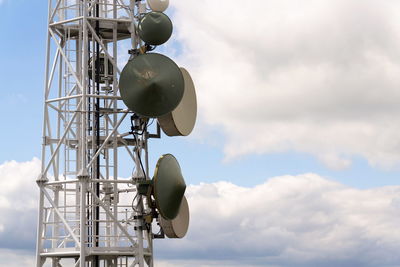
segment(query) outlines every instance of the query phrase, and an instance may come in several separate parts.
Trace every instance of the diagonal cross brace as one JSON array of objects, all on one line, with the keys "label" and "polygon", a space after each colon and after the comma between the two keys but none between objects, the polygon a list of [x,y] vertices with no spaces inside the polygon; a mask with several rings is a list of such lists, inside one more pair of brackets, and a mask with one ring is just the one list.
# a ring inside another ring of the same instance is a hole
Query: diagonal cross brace
[{"label": "diagonal cross brace", "polygon": [[111,219],[113,219],[116,224],[120,229],[126,236],[132,244],[133,245],[137,244],[136,243],[131,237],[125,228],[123,227],[109,210],[100,198],[95,194],[91,188],[88,188],[88,189],[92,194],[95,199],[95,200],[104,210]]},{"label": "diagonal cross brace", "polygon": [[[44,171],[43,170],[42,176],[45,176],[47,173],[54,159],[60,148],[66,137],[68,132],[72,125],[78,113],[76,111],[68,124],[62,137],[59,141],[56,148],[49,161],[47,166]],[[80,101],[77,108],[79,109],[81,106],[82,100],[80,100]]]},{"label": "diagonal cross brace", "polygon": [[49,194],[46,190],[45,188],[41,188],[42,191],[53,208],[67,229],[69,233],[72,237],[78,246],[80,247],[80,243],[78,238],[77,237],[74,233],[72,229],[56,206],[54,202]]},{"label": "diagonal cross brace", "polygon": [[108,59],[108,61],[109,59],[116,70],[118,74],[121,74],[121,72],[117,65],[116,64],[113,58],[111,57],[103,43],[98,36],[93,28],[90,24],[91,23],[87,22],[87,25],[91,32],[93,36],[100,45],[102,47],[103,51],[106,55]]},{"label": "diagonal cross brace", "polygon": [[92,158],[90,162],[87,164],[86,168],[89,169],[92,164],[93,164],[94,160],[98,157],[100,153],[117,130],[118,128],[121,124],[127,115],[129,113],[124,113],[124,114],[118,122],[114,128],[111,132],[106,138],[103,143]]}]

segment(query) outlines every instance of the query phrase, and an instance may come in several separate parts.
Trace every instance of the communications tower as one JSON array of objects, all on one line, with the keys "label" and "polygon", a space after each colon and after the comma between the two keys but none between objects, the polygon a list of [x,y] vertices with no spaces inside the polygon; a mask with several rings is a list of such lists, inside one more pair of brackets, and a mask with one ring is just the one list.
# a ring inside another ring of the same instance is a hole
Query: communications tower
[{"label": "communications tower", "polygon": [[[146,1],[130,0],[48,0],[48,24],[44,100],[42,159],[41,173],[36,182],[40,189],[36,267],[51,264],[52,267],[67,266],[92,267],[153,266],[153,239],[166,237],[181,238],[186,234],[189,219],[187,202],[184,196],[185,186],[178,164],[173,156],[168,154],[161,157],[157,165],[154,178],[149,177],[148,139],[161,137],[161,128],[168,136],[188,135],[195,124],[192,118],[189,126],[189,132],[181,129],[179,115],[181,108],[186,113],[196,105],[194,92],[191,100],[184,101],[188,87],[194,89],[190,78],[183,68],[179,74],[169,72],[172,68],[159,60],[167,57],[152,52],[160,43],[160,36],[167,37],[171,23],[163,12],[168,5],[168,0],[150,0]],[[120,178],[119,162],[121,158],[130,158],[134,170],[131,177]],[[120,48],[123,40],[130,45],[130,50]],[[128,63],[122,71],[118,66],[126,64],[129,57]],[[181,223],[187,226],[178,229]],[[143,97],[143,90],[149,94]],[[184,124],[187,129],[187,117]]]}]

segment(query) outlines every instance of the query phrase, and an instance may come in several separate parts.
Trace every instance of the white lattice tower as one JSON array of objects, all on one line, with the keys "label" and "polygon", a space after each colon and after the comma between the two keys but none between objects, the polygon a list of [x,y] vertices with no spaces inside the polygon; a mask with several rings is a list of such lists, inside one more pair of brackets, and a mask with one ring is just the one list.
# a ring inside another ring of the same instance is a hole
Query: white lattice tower
[{"label": "white lattice tower", "polygon": [[[151,135],[147,131],[146,122],[140,119],[132,118],[130,113],[122,103],[118,91],[118,79],[120,72],[118,68],[119,44],[121,40],[131,40],[134,49],[140,44],[135,34],[135,22],[139,17],[139,2],[132,0],[49,0],[48,15],[48,27],[44,103],[42,164],[41,174],[37,181],[40,189],[37,248],[37,267],[47,264],[54,266],[153,266],[152,241],[153,237],[151,224],[145,223],[144,215],[147,211],[146,199],[137,193],[136,182],[148,179],[147,140]],[[118,160],[120,156],[131,158],[136,168],[134,178],[125,180],[119,178]],[[131,129],[122,129],[130,120],[137,132],[142,131],[142,135],[132,134]]]}]

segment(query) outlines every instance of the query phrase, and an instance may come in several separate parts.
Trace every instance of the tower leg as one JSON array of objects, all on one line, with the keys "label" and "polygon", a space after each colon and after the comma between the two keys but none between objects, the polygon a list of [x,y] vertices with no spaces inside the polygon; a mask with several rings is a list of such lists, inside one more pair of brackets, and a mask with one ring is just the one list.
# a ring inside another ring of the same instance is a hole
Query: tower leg
[{"label": "tower leg", "polygon": [[42,259],[41,254],[43,242],[42,240],[43,230],[43,220],[44,216],[43,215],[44,211],[43,206],[44,208],[44,195],[42,191],[42,185],[40,185],[40,196],[39,205],[38,224],[37,240],[36,249],[36,266],[38,267],[42,267],[44,263],[45,259]]},{"label": "tower leg", "polygon": [[86,218],[85,214],[86,210],[86,190],[87,182],[86,180],[83,176],[81,179],[80,206],[80,256],[80,267],[85,267],[86,257],[86,228],[87,230],[86,223]]}]

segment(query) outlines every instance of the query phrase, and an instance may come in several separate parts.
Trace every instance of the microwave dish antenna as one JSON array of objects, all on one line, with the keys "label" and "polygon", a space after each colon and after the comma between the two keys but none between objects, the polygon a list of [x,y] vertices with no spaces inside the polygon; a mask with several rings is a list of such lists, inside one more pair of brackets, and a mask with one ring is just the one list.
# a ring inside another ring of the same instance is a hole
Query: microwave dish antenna
[{"label": "microwave dish antenna", "polygon": [[148,4],[150,8],[154,11],[161,12],[163,12],[168,8],[169,4],[169,0],[148,0]]}]

